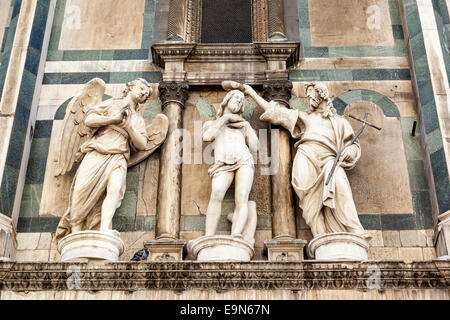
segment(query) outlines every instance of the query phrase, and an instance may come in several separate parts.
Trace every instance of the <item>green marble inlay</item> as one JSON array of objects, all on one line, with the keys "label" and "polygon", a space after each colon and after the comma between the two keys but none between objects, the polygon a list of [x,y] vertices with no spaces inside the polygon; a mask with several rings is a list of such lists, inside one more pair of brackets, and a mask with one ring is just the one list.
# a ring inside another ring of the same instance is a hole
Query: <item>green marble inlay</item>
[{"label": "green marble inlay", "polygon": [[426,177],[425,169],[424,164],[422,160],[409,160],[407,161],[408,167],[408,169],[410,185],[411,191],[421,191],[428,190],[428,183]]},{"label": "green marble inlay", "polygon": [[120,216],[135,217],[136,213],[137,201],[137,196],[135,191],[131,191],[127,190],[122,201],[121,205],[118,210],[117,209],[116,215]]},{"label": "green marble inlay", "polygon": [[21,204],[20,212],[19,217],[38,217],[39,213],[40,203],[42,194],[43,186],[42,184],[26,184],[24,187]]},{"label": "green marble inlay", "polygon": [[403,34],[400,12],[397,0],[389,0],[389,9],[394,39],[394,46],[383,46],[376,47],[370,46],[338,47],[313,47],[311,40],[311,28],[309,14],[309,7],[308,0],[297,0],[299,20],[299,28],[300,40],[302,44],[302,48],[304,57],[363,57],[386,56],[407,56],[406,47]]},{"label": "green marble inlay", "polygon": [[369,90],[353,90],[343,93],[334,99],[333,103],[338,113],[343,114],[345,107],[349,104],[360,101],[367,101],[372,102],[378,105],[383,111],[386,117],[400,117],[399,111],[395,103],[387,97],[375,91]]},{"label": "green marble inlay", "polygon": [[144,118],[147,119],[153,119],[157,114],[161,113],[162,103],[159,97],[158,98],[151,100],[149,104],[145,107],[144,114]]},{"label": "green marble inlay", "polygon": [[57,0],[54,19],[47,58],[47,61],[81,61],[104,60],[123,60],[146,59],[148,58],[149,50],[153,35],[153,28],[155,17],[155,0],[146,0],[145,5],[143,31],[142,36],[141,49],[135,50],[64,50],[66,51],[59,50],[59,45],[66,4],[66,0]]},{"label": "green marble inlay", "polygon": [[443,148],[443,144],[441,132],[439,129],[437,129],[427,134],[426,135],[425,139],[427,144],[429,153],[431,154]]},{"label": "green marble inlay", "polygon": [[16,188],[18,180],[19,172],[17,169],[10,167],[6,165],[4,169],[3,177],[1,185],[0,202],[0,212],[10,217],[12,213],[12,209],[15,197]]},{"label": "green marble inlay", "polygon": [[202,118],[212,118],[216,116],[215,110],[213,105],[210,103],[208,99],[198,94],[195,94],[195,93],[190,95],[188,101],[187,99],[187,104],[190,104],[194,106],[197,110]]},{"label": "green marble inlay", "polygon": [[245,102],[244,111],[242,115],[243,117],[244,118],[248,120],[250,119],[254,111],[257,106],[257,104],[254,100],[254,99],[248,96],[245,97]]},{"label": "green marble inlay", "polygon": [[434,225],[429,191],[412,191],[413,203],[414,210],[416,219],[416,223],[417,229],[427,229],[434,228]]},{"label": "green marble inlay", "polygon": [[435,185],[436,193],[438,201],[439,211],[441,213],[447,212],[450,208],[450,183],[445,153],[443,148],[442,148],[430,154],[430,158]]},{"label": "green marble inlay", "polygon": [[302,111],[307,112],[307,105],[299,98],[294,96],[294,98],[293,96],[289,102],[289,104],[292,109],[296,109]]},{"label": "green marble inlay", "polygon": [[[420,137],[421,133],[417,118],[402,117],[400,118],[402,130],[402,134],[406,157],[407,160],[422,160],[424,159],[420,141]],[[415,134],[416,135],[412,136],[412,130],[414,121],[416,121],[416,127]]]},{"label": "green marble inlay", "polygon": [[447,0],[433,0],[432,2],[437,26],[437,30],[439,35],[444,61],[447,72],[447,77],[450,83],[450,24],[449,9],[447,6]]},{"label": "green marble inlay", "polygon": [[361,223],[364,229],[369,230],[380,230],[381,228],[381,224],[380,215],[376,214],[362,214],[358,216]]},{"label": "green marble inlay", "polygon": [[381,226],[382,230],[416,230],[416,222],[415,215],[411,214],[380,214],[381,222]]},{"label": "green marble inlay", "polygon": [[131,170],[129,169],[127,173],[126,180],[126,190],[131,192],[137,192],[139,187],[139,172],[135,170]]},{"label": "green marble inlay", "polygon": [[50,138],[34,138],[32,143],[26,176],[26,184],[42,184],[44,181],[45,172],[46,168],[48,152],[50,143]]},{"label": "green marble inlay", "polygon": [[334,69],[332,70],[291,70],[289,73],[289,79],[292,81],[366,81],[389,80],[411,80],[409,69],[340,69],[338,70]]},{"label": "green marble inlay", "polygon": [[44,74],[43,84],[84,84],[96,77],[101,79],[107,83],[116,84],[120,84],[129,82],[134,80],[138,78],[142,78],[146,79],[149,83],[157,83],[161,81],[162,77],[160,72],[76,72],[72,73],[48,73]]},{"label": "green marble inlay", "polygon": [[8,70],[11,53],[16,31],[20,9],[23,0],[12,0],[10,6],[8,20],[8,22],[5,26],[4,39],[0,39],[0,49],[1,53],[0,60],[0,99],[2,98],[3,88],[6,77],[7,70]]}]

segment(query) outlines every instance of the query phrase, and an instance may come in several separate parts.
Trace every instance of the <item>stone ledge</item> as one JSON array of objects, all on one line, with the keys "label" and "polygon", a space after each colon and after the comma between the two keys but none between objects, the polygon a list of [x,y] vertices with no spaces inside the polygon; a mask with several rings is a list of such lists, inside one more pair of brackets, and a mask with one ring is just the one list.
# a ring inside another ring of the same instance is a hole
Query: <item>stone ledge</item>
[{"label": "stone ledge", "polygon": [[314,261],[294,262],[237,262],[233,263],[197,262],[163,262],[141,263],[134,262],[118,263],[106,263],[102,265],[92,265],[85,263],[30,263],[0,262],[0,291],[21,291],[68,290],[68,285],[75,270],[79,270],[77,290],[109,291],[114,290],[134,291],[139,290],[169,290],[180,291],[196,289],[223,291],[228,290],[276,290],[347,289],[364,290],[373,289],[371,283],[375,269],[380,276],[377,289],[381,290],[394,289],[448,289],[450,282],[450,261],[424,261],[408,263],[397,260],[391,261],[344,262],[318,262]]}]

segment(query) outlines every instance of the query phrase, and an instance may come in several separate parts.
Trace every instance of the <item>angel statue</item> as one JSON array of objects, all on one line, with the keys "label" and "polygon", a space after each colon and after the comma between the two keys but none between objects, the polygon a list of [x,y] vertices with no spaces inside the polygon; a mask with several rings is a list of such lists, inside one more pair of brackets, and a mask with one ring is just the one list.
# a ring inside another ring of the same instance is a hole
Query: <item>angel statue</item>
[{"label": "angel statue", "polygon": [[168,118],[162,114],[157,115],[150,125],[146,126],[142,113],[143,107],[151,97],[152,89],[149,83],[143,79],[138,79],[127,83],[121,98],[102,101],[106,86],[102,79],[95,78],[84,85],[80,93],[73,98],[68,105],[59,137],[60,144],[55,156],[55,176],[63,175],[71,171],[75,161],[79,163],[70,189],[69,206],[59,223],[56,232],[56,239],[60,240],[66,235],[84,230],[98,230],[118,235],[117,231],[112,230],[112,220],[116,210],[120,205],[125,193],[127,168],[136,164],[148,157],[165,140],[168,128]]},{"label": "angel statue", "polygon": [[[366,238],[371,237],[363,228],[359,220],[348,179],[345,170],[353,169],[361,155],[361,148],[350,123],[343,117],[337,115],[330,98],[328,89],[324,84],[316,82],[305,84],[306,94],[309,99],[308,112],[285,108],[275,101],[268,102],[258,95],[253,88],[248,85],[230,81],[230,86],[251,96],[264,111],[260,119],[285,128],[290,132],[293,138],[298,140],[295,145],[296,153],[292,166],[292,178],[291,183],[299,199],[299,205],[303,211],[303,217],[309,226],[314,237],[328,233],[346,232],[358,234]],[[341,149],[336,170],[331,174],[335,158]],[[326,177],[333,177],[329,182]]]}]

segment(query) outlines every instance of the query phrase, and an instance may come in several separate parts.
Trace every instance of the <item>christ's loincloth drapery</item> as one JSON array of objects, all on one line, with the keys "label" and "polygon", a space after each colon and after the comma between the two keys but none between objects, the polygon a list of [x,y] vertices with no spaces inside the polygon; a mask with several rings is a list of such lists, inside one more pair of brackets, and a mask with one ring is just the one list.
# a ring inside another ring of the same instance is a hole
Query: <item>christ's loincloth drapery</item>
[{"label": "christ's loincloth drapery", "polygon": [[[209,168],[208,173],[210,177],[225,172],[233,172],[244,166],[250,166],[254,171],[254,159],[246,143],[246,135],[244,129],[231,128],[227,126],[223,126],[220,132],[215,139],[214,144],[214,164]],[[204,126],[205,129],[213,123],[213,121],[207,121]]]}]

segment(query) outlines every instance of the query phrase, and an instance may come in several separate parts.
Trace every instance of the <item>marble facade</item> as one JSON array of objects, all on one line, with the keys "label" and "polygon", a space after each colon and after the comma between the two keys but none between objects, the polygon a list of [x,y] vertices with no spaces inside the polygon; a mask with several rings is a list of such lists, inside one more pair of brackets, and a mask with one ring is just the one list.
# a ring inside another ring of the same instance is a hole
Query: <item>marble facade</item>
[{"label": "marble facade", "polygon": [[[182,0],[187,4],[180,13],[172,7],[169,0],[133,0],[124,9],[119,1],[57,0],[10,0],[0,4],[0,37],[2,41],[0,60],[0,262],[0,270],[8,270],[7,261],[47,263],[60,261],[55,235],[56,227],[68,204],[71,178],[52,177],[52,156],[68,102],[92,78],[98,77],[107,84],[102,100],[120,97],[125,83],[140,77],[146,79],[157,93],[142,113],[147,125],[161,112],[170,117],[169,132],[183,131],[181,150],[176,149],[179,136],[174,136],[149,158],[128,170],[125,196],[113,219],[113,228],[120,232],[125,247],[118,263],[127,263],[135,252],[144,247],[157,248],[148,264],[163,254],[169,261],[194,260],[182,246],[204,235],[211,182],[204,157],[210,144],[195,136],[205,122],[215,119],[218,108],[226,93],[220,86],[221,80],[234,80],[252,85],[260,95],[273,94],[281,104],[305,111],[308,103],[304,85],[312,80],[327,84],[334,107],[340,116],[369,114],[369,121],[383,128],[380,133],[365,131],[360,139],[362,154],[360,161],[348,177],[361,224],[371,236],[367,257],[368,261],[401,260],[408,264],[418,260],[423,264],[448,257],[450,235],[448,225],[449,195],[449,53],[446,43],[449,20],[448,1],[408,0],[321,1],[309,0],[276,0],[284,5],[284,12],[265,5],[266,1],[252,0],[252,11],[269,18],[251,22],[254,33],[253,44],[217,45],[202,43],[196,22],[201,11],[198,0]],[[278,187],[289,181],[293,142],[284,130],[259,120],[263,111],[253,99],[246,97],[243,117],[254,128],[260,143],[250,201],[256,202],[257,218],[253,256],[246,267],[257,261],[296,261],[298,267],[313,260],[306,250],[313,237],[310,228],[305,222],[292,189]],[[234,186],[224,196],[216,234],[224,237],[232,232],[227,216],[235,210]],[[275,140],[283,156],[279,175],[268,175]],[[416,293],[406,290],[399,294],[389,287],[386,292],[370,298],[415,298]],[[417,289],[419,297],[449,299],[440,288]],[[306,298],[336,297],[336,293],[304,288],[298,292]],[[287,292],[268,292],[254,287],[260,297],[286,297],[298,299]],[[175,149],[184,160],[178,165],[172,165],[166,160]],[[197,287],[184,296],[201,299],[207,295]],[[13,289],[0,292],[0,298],[19,298],[18,293]],[[348,289],[348,297],[364,298],[357,290]],[[291,82],[292,87],[287,94],[286,87],[274,87],[283,81]],[[159,295],[149,288],[139,294],[153,297]],[[183,38],[168,42],[168,36],[175,32]],[[50,296],[54,293],[39,290],[32,295]],[[338,24],[323,19],[329,11]],[[101,294],[123,298],[120,293],[107,291]],[[170,298],[174,295],[168,289],[158,296]],[[242,298],[247,294],[240,290],[229,295]],[[348,119],[356,132],[361,123]],[[283,19],[269,19],[273,14],[282,15]],[[349,8],[351,13],[343,19],[343,12]],[[106,14],[114,18],[114,23],[104,18]],[[161,176],[161,172],[171,172],[170,177]],[[68,25],[80,25],[74,32]],[[69,297],[71,293],[61,293],[60,298]],[[440,271],[448,267],[436,264]]]}]

